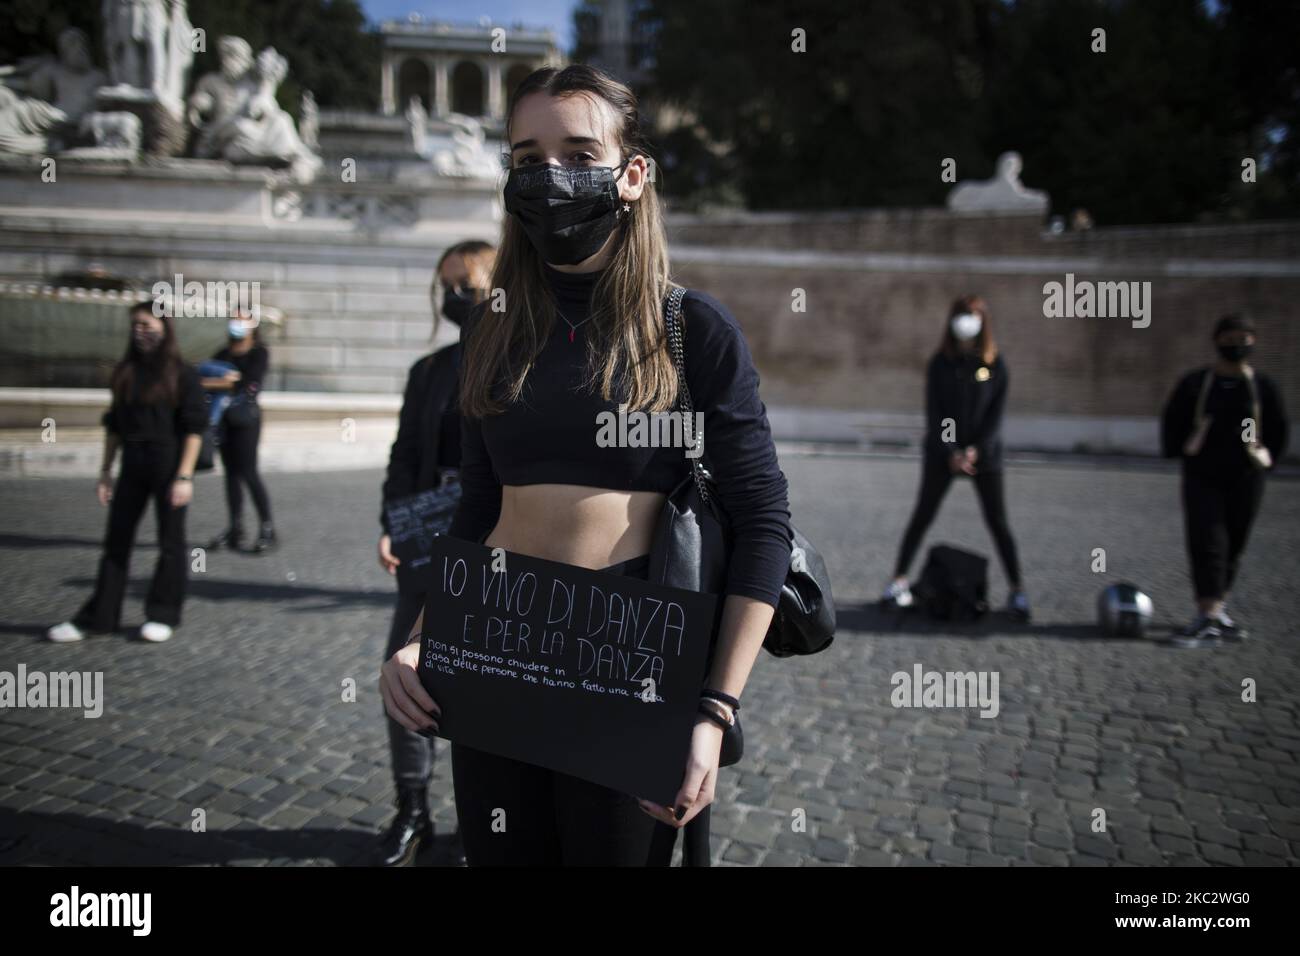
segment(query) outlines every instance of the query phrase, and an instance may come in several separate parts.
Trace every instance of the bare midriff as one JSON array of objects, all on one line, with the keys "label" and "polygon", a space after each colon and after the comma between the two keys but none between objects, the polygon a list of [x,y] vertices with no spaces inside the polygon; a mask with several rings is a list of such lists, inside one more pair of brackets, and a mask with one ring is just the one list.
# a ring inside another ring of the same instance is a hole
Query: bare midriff
[{"label": "bare midriff", "polygon": [[656,521],[666,496],[659,492],[635,491],[631,492],[564,484],[540,484],[523,486],[503,486],[499,522],[484,542],[489,547],[501,547],[507,551],[592,569],[602,568],[650,553]]}]

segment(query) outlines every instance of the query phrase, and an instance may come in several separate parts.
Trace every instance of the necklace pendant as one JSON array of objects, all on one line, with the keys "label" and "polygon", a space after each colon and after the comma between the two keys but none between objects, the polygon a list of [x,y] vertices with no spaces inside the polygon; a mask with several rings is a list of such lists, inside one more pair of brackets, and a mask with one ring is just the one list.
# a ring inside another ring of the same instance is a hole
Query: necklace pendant
[{"label": "necklace pendant", "polygon": [[570,343],[574,342],[575,338],[575,334],[576,328],[570,328],[569,338]]}]

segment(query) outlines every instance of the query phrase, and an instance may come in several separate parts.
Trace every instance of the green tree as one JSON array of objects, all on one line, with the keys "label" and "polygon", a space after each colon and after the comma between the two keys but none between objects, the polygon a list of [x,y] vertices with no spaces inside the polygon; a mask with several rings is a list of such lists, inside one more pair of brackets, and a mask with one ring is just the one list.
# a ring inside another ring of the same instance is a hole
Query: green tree
[{"label": "green tree", "polygon": [[[655,95],[684,107],[698,119],[698,136],[709,141],[707,150],[678,148],[679,155],[712,157],[708,176],[725,176],[753,209],[929,204],[941,199],[940,161],[954,156],[960,167],[979,158],[976,104],[981,93],[980,34],[988,3],[907,3],[871,0],[850,6],[828,0],[796,4],[779,0],[755,0],[742,6],[728,0],[662,0],[651,5],[658,20]],[[667,168],[666,183],[693,188],[700,179],[695,170]],[[806,38],[806,52],[793,52],[796,29]]]},{"label": "green tree", "polygon": [[[190,81],[217,68],[217,38],[233,33],[246,39],[256,51],[270,44],[289,60],[289,75],[276,96],[283,107],[297,115],[302,91],[311,89],[321,107],[374,109],[378,101],[380,49],[379,35],[368,26],[358,0],[190,0],[186,10],[193,25],[206,31],[206,52],[196,55]],[[95,58],[103,65],[99,3],[85,0],[0,0],[0,23],[13,26],[0,33],[0,63],[12,62],[22,57],[54,52],[57,34],[67,26],[79,26],[90,35]]]},{"label": "green tree", "polygon": [[[1035,0],[1015,5],[998,32],[993,80],[984,140],[988,156],[1008,147],[1018,149],[1024,156],[1027,180],[1051,193],[1054,211],[1065,213],[1080,206],[1089,210],[1099,224],[1190,221],[1221,213],[1246,136],[1229,48],[1220,25],[1198,0],[1145,0],[1103,4],[1095,0]],[[1094,52],[1094,30],[1104,30],[1105,52]]]},{"label": "green tree", "polygon": [[[910,0],[906,4],[874,0],[847,5],[826,0],[652,0],[655,76],[648,93],[691,119],[665,136],[663,161],[666,190],[685,205],[734,197],[753,209],[939,205],[951,186],[940,179],[941,161],[955,158],[959,179],[987,177],[1003,150],[1018,149],[1025,161],[1025,182],[1050,193],[1056,213],[1086,207],[1099,223],[1164,222],[1295,214],[1300,205],[1300,4],[1235,0]],[[1244,155],[1260,159],[1260,183],[1247,187],[1239,180]],[[792,30],[803,29],[808,52],[792,53]],[[1105,30],[1105,52],[1093,51],[1095,29]]]}]

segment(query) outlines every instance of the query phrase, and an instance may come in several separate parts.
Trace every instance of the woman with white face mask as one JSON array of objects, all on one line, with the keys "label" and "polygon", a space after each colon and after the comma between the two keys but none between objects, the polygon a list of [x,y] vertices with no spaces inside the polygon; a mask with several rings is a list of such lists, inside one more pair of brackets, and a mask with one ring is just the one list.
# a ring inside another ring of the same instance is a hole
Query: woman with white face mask
[{"label": "woman with white face mask", "polygon": [[269,364],[269,352],[261,343],[257,319],[246,313],[239,313],[228,321],[228,343],[213,356],[212,363],[222,363],[230,370],[219,376],[206,376],[201,380],[205,391],[230,393],[230,400],[222,415],[223,420],[219,446],[225,475],[225,487],[229,518],[228,529],[209,542],[209,549],[229,548],[238,551],[243,546],[243,486],[248,488],[259,516],[259,532],[248,550],[254,553],[266,552],[276,544],[276,535],[272,521],[269,498],[257,468],[257,451],[260,440],[261,414],[257,401]]},{"label": "woman with white face mask", "polygon": [[1029,619],[1029,604],[1022,587],[1016,545],[1008,524],[1003,483],[1001,425],[1008,384],[1007,369],[994,344],[986,303],[977,296],[964,296],[952,304],[940,348],[932,358],[927,373],[927,431],[924,448],[923,477],[919,497],[901,543],[893,579],[881,600],[902,608],[913,603],[907,574],[923,537],[955,476],[972,477],[986,524],[995,541],[1009,585],[1008,611],[1023,620]]}]

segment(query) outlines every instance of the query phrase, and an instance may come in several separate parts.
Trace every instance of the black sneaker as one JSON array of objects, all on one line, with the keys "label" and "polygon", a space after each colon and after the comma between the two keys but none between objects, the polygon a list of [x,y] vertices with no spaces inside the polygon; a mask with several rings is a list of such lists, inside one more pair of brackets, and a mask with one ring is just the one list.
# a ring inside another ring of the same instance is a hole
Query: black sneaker
[{"label": "black sneaker", "polygon": [[253,542],[250,547],[250,551],[254,553],[264,553],[276,547],[277,539],[273,526],[269,523],[263,523],[260,528],[258,536]]},{"label": "black sneaker", "polygon": [[1250,632],[1236,624],[1224,609],[1212,618],[1213,622],[1220,632],[1220,640],[1226,643],[1240,643],[1248,638]]},{"label": "black sneaker", "polygon": [[242,529],[234,525],[210,540],[207,545],[207,549],[215,551],[227,548],[233,551],[241,550],[243,535]]},{"label": "black sneaker", "polygon": [[1206,616],[1199,613],[1196,618],[1184,628],[1174,633],[1168,640],[1171,645],[1183,648],[1195,648],[1217,646],[1222,638],[1222,632],[1215,619]]}]

